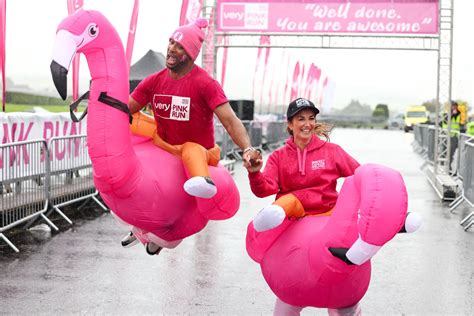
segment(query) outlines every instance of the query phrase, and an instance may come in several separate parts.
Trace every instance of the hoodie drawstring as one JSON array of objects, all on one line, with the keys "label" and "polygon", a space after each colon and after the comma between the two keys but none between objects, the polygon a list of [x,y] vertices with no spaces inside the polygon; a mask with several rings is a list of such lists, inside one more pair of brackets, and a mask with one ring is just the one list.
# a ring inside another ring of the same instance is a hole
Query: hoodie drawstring
[{"label": "hoodie drawstring", "polygon": [[301,157],[300,149],[298,147],[297,149],[298,162],[299,170],[298,170],[304,177],[305,173],[305,165],[307,149],[305,148],[303,151],[303,157]]}]

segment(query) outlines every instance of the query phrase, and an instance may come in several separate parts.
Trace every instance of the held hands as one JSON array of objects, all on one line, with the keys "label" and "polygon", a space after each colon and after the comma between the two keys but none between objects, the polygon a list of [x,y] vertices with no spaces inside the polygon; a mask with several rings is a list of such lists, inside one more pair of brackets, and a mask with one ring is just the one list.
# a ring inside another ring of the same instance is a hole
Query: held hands
[{"label": "held hands", "polygon": [[243,152],[243,157],[242,155],[243,163],[244,167],[249,171],[247,172],[254,172],[258,171],[262,168],[263,164],[263,161],[262,156],[260,151],[252,147],[247,147]]}]

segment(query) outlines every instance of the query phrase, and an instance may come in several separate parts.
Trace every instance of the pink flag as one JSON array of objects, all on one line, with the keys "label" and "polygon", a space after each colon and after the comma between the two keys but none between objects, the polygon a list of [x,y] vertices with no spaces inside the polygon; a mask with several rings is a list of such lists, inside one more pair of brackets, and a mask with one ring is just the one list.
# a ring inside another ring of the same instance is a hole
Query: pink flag
[{"label": "pink flag", "polygon": [[303,94],[305,98],[311,100],[312,94],[311,96],[311,92],[315,89],[314,88],[317,84],[317,79],[316,77],[318,68],[313,64],[315,63],[311,63],[307,75],[306,86]]},{"label": "pink flag", "polygon": [[290,56],[288,56],[286,67],[285,66],[286,71],[285,80],[285,84],[283,98],[283,102],[285,103],[289,103],[288,97],[289,89],[290,85],[289,84],[290,78],[289,80],[290,62]]},{"label": "pink flag", "polygon": [[283,61],[283,57],[281,56],[282,57],[280,62],[278,63],[273,63],[273,69],[272,74],[270,78],[270,80],[268,92],[268,98],[269,98],[268,102],[267,113],[271,113],[271,108],[273,104],[274,106],[275,101],[274,100],[276,90],[274,87],[275,77],[277,77],[277,69],[281,69],[281,65]]},{"label": "pink flag", "polygon": [[[255,100],[255,90],[256,78],[258,70],[260,66],[261,61],[261,57],[262,53],[265,48],[263,47],[259,47],[257,52],[257,56],[256,61],[252,87],[253,87],[252,94],[252,99]],[[261,36],[260,39],[260,45],[269,44],[269,37],[267,36]],[[258,86],[261,88],[261,85]],[[261,102],[260,105],[261,107]]]},{"label": "pink flag", "polygon": [[68,10],[68,14],[70,15],[77,11],[83,8],[83,0],[68,0],[67,4]]},{"label": "pink flag", "polygon": [[322,87],[322,89],[319,95],[318,102],[317,104],[320,106],[323,104],[323,97],[326,87],[328,84],[328,79],[327,76],[323,82]]},{"label": "pink flag", "polygon": [[126,49],[126,59],[128,67],[128,70],[130,70],[132,53],[133,53],[133,49],[136,30],[139,7],[139,0],[135,0],[131,19],[130,24]]},{"label": "pink flag", "polygon": [[6,0],[0,0],[0,66],[2,73],[2,109],[4,113],[6,111],[5,107],[6,101],[6,91],[5,64],[6,54],[5,50],[6,28]]},{"label": "pink flag", "polygon": [[281,80],[283,75],[287,75],[288,74],[284,72],[286,68],[282,66],[285,64],[285,60],[287,56],[287,52],[285,48],[281,56],[281,59],[279,63],[275,63],[275,68],[278,68],[278,71],[274,74],[272,78],[276,78],[276,85],[274,89],[272,89],[273,91],[273,95],[272,100],[273,102],[272,107],[269,108],[269,113],[276,113],[276,107],[277,105],[281,105],[280,99],[282,89],[280,87],[282,80]]},{"label": "pink flag", "polygon": [[[228,53],[228,48],[224,46],[223,51],[222,67],[221,76],[221,84],[223,88],[224,86],[226,72],[226,68]],[[227,44],[229,43],[228,37],[224,37],[224,43]]]},{"label": "pink flag", "polygon": [[185,25],[190,23],[194,21],[201,16],[202,6],[202,1],[204,0],[183,0],[182,3],[180,15],[180,19],[179,24],[181,25]]},{"label": "pink flag", "polygon": [[323,93],[319,91],[321,73],[321,69],[317,67],[316,67],[314,71],[314,84],[311,91],[310,92],[310,100],[311,98],[316,105],[317,103],[317,98],[319,97],[319,93]]},{"label": "pink flag", "polygon": [[301,94],[303,94],[306,83],[304,80],[306,72],[305,73],[306,68],[304,63],[303,65],[302,63],[301,72],[298,78],[298,92],[296,98],[304,96]]},{"label": "pink flag", "polygon": [[182,3],[180,15],[179,25],[183,25],[186,24],[186,15],[189,2],[189,0],[182,0]]},{"label": "pink flag", "polygon": [[[267,66],[270,54],[270,47],[263,47],[265,48],[260,47],[259,50],[260,55],[261,53],[261,49],[265,49],[265,56],[263,68],[262,83],[260,86],[263,86],[265,82],[267,70]],[[260,39],[260,44],[263,45],[269,45],[270,43],[270,37],[268,36],[261,36]],[[264,104],[263,103],[263,93],[261,93],[260,96],[260,105]],[[256,57],[260,59],[262,57],[260,56]]]},{"label": "pink flag", "polygon": [[293,100],[297,97],[299,86],[300,68],[299,60],[295,65],[293,76],[292,80],[291,89],[290,99]]},{"label": "pink flag", "polygon": [[214,43],[213,39],[215,26],[213,20],[214,22],[214,8],[211,9],[210,17],[208,23],[209,23],[208,28],[205,40],[204,51],[202,52],[203,56],[203,69],[210,75],[214,78],[214,66],[215,62],[214,53]]},{"label": "pink flag", "polygon": [[[78,96],[79,71],[80,58],[77,54],[73,59],[72,66],[72,80],[73,80],[72,84],[73,96],[72,95],[73,101],[77,100]],[[83,0],[68,0],[67,3],[68,11],[69,16],[78,10],[81,10],[83,7]]]}]

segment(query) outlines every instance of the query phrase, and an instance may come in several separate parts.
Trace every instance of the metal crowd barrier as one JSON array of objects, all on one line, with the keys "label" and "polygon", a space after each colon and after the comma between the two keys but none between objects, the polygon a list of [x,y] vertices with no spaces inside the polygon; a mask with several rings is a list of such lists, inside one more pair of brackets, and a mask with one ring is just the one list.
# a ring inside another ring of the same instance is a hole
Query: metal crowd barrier
[{"label": "metal crowd barrier", "polygon": [[252,121],[250,122],[249,131],[249,135],[252,148],[253,147],[257,149],[263,150],[263,127],[261,122]]},{"label": "metal crowd barrier", "polygon": [[430,163],[434,164],[434,159],[435,159],[434,155],[436,143],[435,145],[435,134],[436,132],[434,127],[432,126],[425,126],[427,127],[423,130],[427,130],[426,135],[427,133],[427,138],[423,138],[423,142],[427,142],[427,149],[428,147],[427,154],[427,158]]},{"label": "metal crowd barrier", "polygon": [[288,136],[286,129],[286,125],[287,125],[286,121],[278,121],[274,122],[269,122],[267,128],[267,132],[265,136],[265,144],[268,150],[272,151],[279,147],[283,144],[284,141]]},{"label": "metal crowd barrier", "polygon": [[1,199],[0,206],[0,237],[13,249],[17,252],[20,251],[14,245],[3,233],[7,230],[31,219],[40,216],[52,227],[57,230],[57,228],[44,214],[48,208],[49,154],[45,140],[31,140],[8,144],[4,144],[0,145],[0,165],[1,169],[0,188]]},{"label": "metal crowd barrier", "polygon": [[[462,184],[461,194],[452,201],[449,205],[450,212],[452,212],[460,205],[464,202],[467,202],[471,208],[474,207],[474,138],[466,134],[460,134],[457,140],[458,145],[456,150],[454,153],[451,165],[449,167],[450,174],[454,175]],[[425,164],[429,163],[434,164],[435,128],[431,125],[419,125],[415,127],[414,132],[416,147],[424,149],[417,151],[422,154],[426,151]],[[460,223],[464,227],[465,231],[474,225],[474,212],[470,212],[466,217],[462,219]]]},{"label": "metal crowd barrier", "polygon": [[49,140],[48,145],[49,151],[51,156],[49,200],[52,208],[54,210],[68,222],[72,225],[72,222],[59,208],[82,200],[92,198],[102,209],[107,210],[107,207],[102,204],[97,198],[98,192],[95,188],[93,181],[93,176],[92,165],[87,150],[87,139],[85,135],[80,136],[75,136],[53,137]]},{"label": "metal crowd barrier", "polygon": [[[465,163],[461,169],[462,185],[462,194],[454,201],[450,205],[450,210],[452,211],[464,202],[466,202],[472,207],[474,207],[474,167],[473,163],[474,159],[474,138],[469,138],[463,143],[463,147],[461,153],[462,159]],[[474,225],[474,211],[471,211],[460,223],[464,227],[465,231]]]},{"label": "metal crowd barrier", "polygon": [[0,145],[0,165],[1,169],[0,188],[1,199],[0,218],[0,236],[14,251],[19,252],[18,248],[4,235],[5,231],[22,223],[30,224],[41,217],[55,230],[60,230],[47,217],[53,210],[57,212],[72,225],[72,221],[58,208],[80,200],[91,198],[100,205],[103,209],[108,210],[96,197],[98,193],[95,189],[92,179],[92,167],[86,148],[86,136],[75,135],[77,136],[54,137],[47,142],[43,140],[34,140]]}]

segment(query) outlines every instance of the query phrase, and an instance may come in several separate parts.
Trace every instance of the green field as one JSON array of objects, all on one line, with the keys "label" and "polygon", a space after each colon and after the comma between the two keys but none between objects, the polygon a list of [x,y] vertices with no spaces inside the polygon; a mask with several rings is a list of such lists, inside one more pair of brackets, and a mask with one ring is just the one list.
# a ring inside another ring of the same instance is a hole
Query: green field
[{"label": "green field", "polygon": [[[61,112],[69,112],[69,105],[63,105],[65,106],[59,105],[30,105],[10,104],[6,104],[5,109],[7,113],[16,112],[34,112],[33,108],[36,106],[36,107],[40,107],[50,112],[58,113]],[[77,111],[81,112],[84,110],[84,106],[79,106]]]}]

